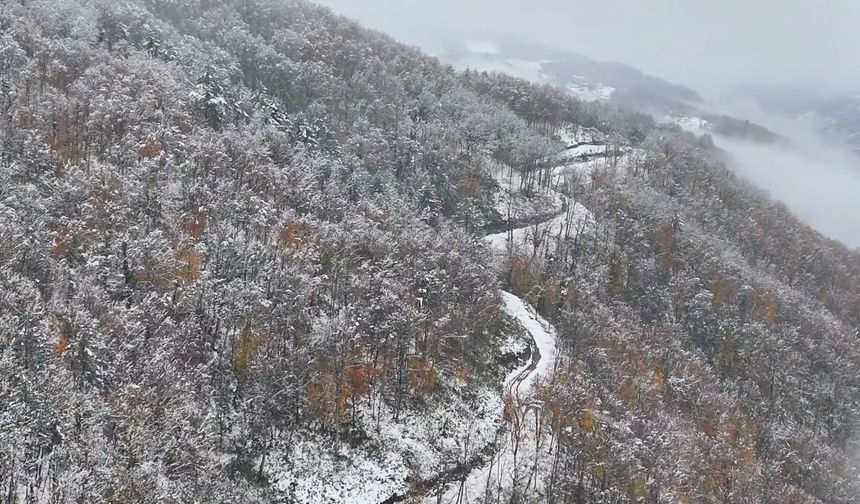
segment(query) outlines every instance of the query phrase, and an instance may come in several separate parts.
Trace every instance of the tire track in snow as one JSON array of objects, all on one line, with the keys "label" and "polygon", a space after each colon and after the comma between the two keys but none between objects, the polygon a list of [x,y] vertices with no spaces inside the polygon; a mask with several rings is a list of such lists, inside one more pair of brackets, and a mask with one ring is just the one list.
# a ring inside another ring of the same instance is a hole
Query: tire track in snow
[{"label": "tire track in snow", "polygon": [[[510,470],[515,470],[514,465],[518,463],[509,445],[504,445],[498,440],[485,446],[467,462],[460,464],[416,485],[429,492],[414,492],[393,496],[381,504],[389,504],[424,495],[426,502],[436,502],[466,504],[485,495],[487,488],[501,486],[506,483],[503,479],[512,477]],[[526,329],[531,339],[531,354],[529,362],[509,373],[504,382],[505,393],[510,395],[520,419],[524,419],[532,404],[525,401],[539,378],[550,376],[556,365],[556,329],[523,299],[507,291],[500,291],[503,309]],[[538,223],[516,228],[510,231],[488,235],[483,240],[498,254],[508,254],[509,248],[527,237],[529,232],[544,225],[549,237],[553,228],[563,225],[568,216],[568,205],[576,205],[569,217],[576,220],[592,219],[590,211],[562,195],[565,205],[564,210]],[[446,488],[440,499],[437,495],[432,489]],[[503,425],[499,432],[500,436],[509,430]],[[577,163],[565,165],[565,169],[576,168]],[[510,473],[504,474],[503,467],[508,467]]]},{"label": "tire track in snow", "polygon": [[[503,308],[508,315],[516,319],[530,336],[531,355],[529,362],[509,373],[505,380],[504,386],[505,394],[509,396],[520,420],[524,420],[529,409],[534,404],[527,400],[538,379],[548,377],[554,370],[556,358],[556,332],[554,327],[523,299],[507,291],[501,291],[500,295]],[[510,484],[516,472],[515,465],[521,463],[509,444],[498,443],[495,453],[481,464],[473,468],[466,474],[461,474],[460,481],[448,481],[446,490],[438,502],[466,504],[485,495],[488,488]],[[513,237],[514,244],[535,226],[531,225],[518,228],[509,233],[505,232],[487,236],[484,239],[496,253],[508,253],[508,237]],[[567,209],[537,225],[549,227],[548,231],[564,222],[567,217]],[[503,425],[501,433],[505,433],[509,430],[507,425]],[[437,498],[427,497],[428,502]]]},{"label": "tire track in snow", "polygon": [[[530,362],[514,370],[506,377],[504,389],[509,394],[520,420],[524,421],[527,413],[534,404],[526,400],[538,379],[550,377],[556,366],[556,331],[553,325],[537,313],[535,309],[521,298],[507,291],[501,291],[501,299],[504,310],[524,327],[530,336],[532,352]],[[486,495],[487,489],[512,484],[517,472],[517,465],[522,464],[522,456],[537,455],[524,453],[515,454],[510,445],[498,444],[496,453],[481,465],[474,468],[458,482],[449,480],[448,486],[441,499],[426,497],[428,502],[467,504]],[[539,232],[539,228],[543,227],[545,235],[541,241],[552,236],[555,229],[561,230],[568,218],[577,223],[584,219],[594,221],[590,211],[561,194],[564,205],[564,210],[538,223],[519,227],[510,231],[488,235],[484,239],[498,255],[508,254],[510,247],[527,240],[529,233]],[[563,166],[560,176],[567,170],[576,170],[584,167],[591,168],[590,164],[584,160]],[[520,448],[537,450],[539,439],[527,439]],[[534,433],[529,432],[525,435],[534,437]],[[509,431],[504,425],[501,432]],[[572,225],[578,232],[581,228]],[[571,210],[568,205],[575,205]]]},{"label": "tire track in snow", "polygon": [[[501,291],[503,308],[508,314],[518,320],[530,335],[532,352],[529,362],[509,373],[505,383],[505,390],[517,411],[518,419],[522,422],[529,410],[534,404],[528,399],[538,379],[548,377],[554,371],[556,352],[556,332],[552,325],[542,317],[524,300],[507,291]],[[527,449],[516,455],[510,443],[499,443],[494,454],[467,474],[461,474],[461,480],[447,482],[448,486],[441,499],[442,503],[468,503],[484,496],[488,488],[504,487],[513,483],[517,465],[522,465],[523,456],[528,456]],[[501,432],[510,434],[506,424]],[[527,446],[530,442],[522,443],[521,448]]]}]

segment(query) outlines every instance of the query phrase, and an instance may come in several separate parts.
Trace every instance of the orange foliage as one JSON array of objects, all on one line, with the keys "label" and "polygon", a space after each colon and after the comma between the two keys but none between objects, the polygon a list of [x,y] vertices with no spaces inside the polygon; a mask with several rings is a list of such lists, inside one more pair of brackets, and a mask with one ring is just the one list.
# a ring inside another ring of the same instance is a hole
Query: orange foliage
[{"label": "orange foliage", "polygon": [[652,383],[654,387],[661,395],[665,393],[665,382],[663,374],[660,369],[654,369],[652,372]]},{"label": "orange foliage", "polygon": [[530,271],[530,264],[527,258],[519,256],[510,257],[509,266],[509,273],[511,289],[516,294],[520,296],[526,296],[534,285],[536,281]]},{"label": "orange foliage", "polygon": [[338,386],[336,376],[330,372],[322,372],[314,380],[309,383],[306,389],[306,401],[309,409],[314,415],[323,420],[340,419],[345,415],[345,400],[341,402],[337,396]]},{"label": "orange foliage", "polygon": [[250,327],[250,325],[246,325],[240,334],[239,339],[234,349],[232,365],[235,376],[241,381],[247,378],[249,373],[250,367],[256,354],[260,342],[259,337]]},{"label": "orange foliage", "polygon": [[632,409],[637,401],[639,394],[639,388],[631,377],[627,377],[623,382],[620,388],[620,394],[624,404],[627,409]]},{"label": "orange foliage", "polygon": [[382,364],[359,363],[350,365],[344,368],[343,373],[338,373],[331,369],[325,369],[306,387],[306,399],[309,410],[320,419],[327,421],[348,422],[347,409],[350,404],[371,392],[373,382],[384,374],[385,368]]},{"label": "orange foliage", "polygon": [[717,370],[724,374],[730,373],[734,368],[734,362],[736,353],[733,342],[730,336],[726,336],[720,349],[720,352],[717,359]]},{"label": "orange foliage", "polygon": [[457,368],[456,377],[460,382],[465,382],[468,376],[469,371],[469,367],[467,361],[461,361]]},{"label": "orange foliage", "polygon": [[546,305],[558,305],[561,300],[561,293],[558,285],[553,278],[547,278],[543,283],[543,300]]},{"label": "orange foliage", "polygon": [[519,421],[519,416],[515,398],[510,392],[505,392],[502,399],[503,401],[503,420],[507,423],[513,425]]},{"label": "orange foliage", "polygon": [[62,166],[67,163],[74,164],[79,164],[83,160],[84,154],[80,140],[75,133],[72,132],[68,126],[59,125],[54,133],[45,138],[45,142],[55,153],[57,157],[57,163]]},{"label": "orange foliage", "polygon": [[731,294],[732,290],[732,285],[718,273],[714,273],[712,276],[709,289],[712,294],[712,307],[715,311],[719,311],[725,304]]},{"label": "orange foliage", "polygon": [[202,257],[200,253],[192,247],[182,249],[177,255],[177,258],[181,264],[177,269],[176,274],[186,285],[193,283],[198,279],[200,274],[199,272],[202,261]]},{"label": "orange foliage", "polygon": [[711,463],[705,476],[704,485],[706,492],[713,494],[723,494],[725,490],[730,488],[732,483],[732,461],[720,459]]},{"label": "orange foliage", "polygon": [[712,438],[716,437],[717,433],[718,427],[717,423],[712,412],[707,410],[702,413],[700,420],[700,425],[701,429],[708,437]]},{"label": "orange foliage", "polygon": [[160,289],[166,289],[170,287],[173,277],[170,273],[166,273],[159,271],[151,271],[145,269],[134,274],[133,278],[136,283],[151,284]]},{"label": "orange foliage", "polygon": [[743,427],[742,420],[736,417],[727,420],[725,424],[725,429],[726,441],[731,447],[736,448],[741,440],[743,435]]},{"label": "orange foliage", "polygon": [[578,293],[574,286],[569,284],[566,288],[564,293],[566,302],[568,307],[571,311],[575,311],[578,305]]},{"label": "orange foliage", "polygon": [[309,240],[309,233],[305,225],[296,219],[289,219],[286,225],[282,230],[279,237],[279,242],[281,246],[292,249],[300,249]]},{"label": "orange foliage", "polygon": [[180,227],[185,233],[194,238],[199,238],[205,231],[207,224],[207,216],[205,212],[198,210],[183,217],[180,222]]},{"label": "orange foliage", "polygon": [[756,294],[754,310],[758,317],[766,326],[771,327],[776,323],[776,318],[778,310],[778,306],[776,298],[770,291],[765,291]]},{"label": "orange foliage", "polygon": [[620,294],[625,284],[627,273],[627,261],[623,256],[613,255],[609,265],[608,293],[612,296],[616,296]]},{"label": "orange foliage", "polygon": [[736,458],[739,463],[744,466],[750,466],[756,461],[756,455],[754,449],[754,439],[756,434],[750,422],[742,412],[738,412],[725,422],[725,435],[727,444],[737,451],[738,455]]},{"label": "orange foliage", "polygon": [[57,334],[57,340],[54,346],[53,352],[55,356],[59,356],[63,355],[69,346],[69,342],[67,337],[62,323],[59,319],[53,318],[52,323],[54,329]]},{"label": "orange foliage", "polygon": [[370,364],[359,364],[347,367],[346,372],[346,378],[348,386],[353,396],[364,396],[370,392],[370,383],[381,375],[383,370],[381,366],[374,366]]},{"label": "orange foliage", "polygon": [[556,395],[559,391],[544,386],[541,390],[541,399],[543,403],[543,415],[551,417],[551,424],[555,426],[559,431],[564,432],[565,427],[573,427],[572,423],[574,423],[570,417],[570,408],[564,401],[557,398]]},{"label": "orange foliage", "polygon": [[463,180],[462,186],[464,194],[468,197],[474,197],[481,185],[481,181],[479,177],[473,174],[468,174]]},{"label": "orange foliage", "polygon": [[33,125],[35,119],[35,115],[32,110],[27,104],[21,106],[18,112],[17,117],[17,126],[21,128],[27,128]]},{"label": "orange foliage", "polygon": [[632,480],[626,483],[624,487],[624,491],[630,503],[631,502],[637,502],[644,501],[647,496],[647,489],[645,481],[641,476],[634,476]]},{"label": "orange foliage", "polygon": [[579,420],[579,424],[582,429],[586,431],[592,431],[595,427],[595,420],[593,410],[590,406],[583,409],[583,410]]},{"label": "orange foliage", "polygon": [[411,292],[407,292],[403,296],[404,301],[409,305],[412,309],[417,311],[420,310],[420,304],[417,297]]},{"label": "orange foliage", "polygon": [[432,362],[420,356],[409,356],[407,359],[407,374],[409,386],[413,389],[425,393],[432,392],[436,387],[438,383],[438,376]]},{"label": "orange foliage", "polygon": [[692,499],[686,490],[678,483],[674,481],[669,485],[671,494],[674,495],[676,500],[681,504],[688,504],[692,503]]},{"label": "orange foliage", "polygon": [[152,158],[158,155],[162,152],[163,148],[163,143],[159,140],[150,140],[138,149],[138,153],[141,157],[146,158]]},{"label": "orange foliage", "polygon": [[51,254],[56,259],[66,256],[69,251],[70,251],[73,240],[70,228],[65,224],[60,224],[56,230],[52,246],[51,247]]}]

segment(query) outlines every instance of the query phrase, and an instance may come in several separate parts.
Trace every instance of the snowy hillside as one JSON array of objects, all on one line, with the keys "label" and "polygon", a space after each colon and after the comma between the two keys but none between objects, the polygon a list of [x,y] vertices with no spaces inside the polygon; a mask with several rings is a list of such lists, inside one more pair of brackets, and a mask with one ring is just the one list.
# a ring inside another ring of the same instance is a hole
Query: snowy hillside
[{"label": "snowy hillside", "polygon": [[675,122],[686,130],[699,134],[710,133],[763,143],[788,142],[766,128],[747,120],[720,113],[719,108],[707,102],[693,90],[666,82],[654,77],[643,74],[634,68],[619,64],[599,62],[571,52],[542,47],[535,47],[509,40],[501,42],[468,41],[459,46],[455,43],[443,57],[460,68],[483,72],[501,72],[537,83],[554,85],[565,90],[571,97],[584,102],[612,103],[637,110],[650,115],[662,122]]},{"label": "snowy hillside", "polygon": [[820,234],[729,169],[712,141],[624,105],[634,101],[674,110],[670,117],[700,117],[682,122],[768,136],[751,124],[673,109],[699,96],[633,69],[567,54],[536,55],[527,47],[471,41],[467,53],[508,73],[461,70],[304,0],[32,0],[0,4],[0,417],[0,504],[138,503],[508,503],[735,502],[854,503],[860,489],[856,455],[860,446],[860,257]]},{"label": "snowy hillside", "polygon": [[641,74],[638,70],[619,64],[598,62],[574,53],[532,46],[511,40],[496,42],[471,40],[460,44],[453,43],[442,57],[462,69],[504,73],[539,83],[549,83],[565,89],[575,98],[586,101],[610,101],[618,89],[622,91],[616,98],[623,103],[630,98],[640,101],[626,104],[648,109],[664,107],[668,103],[675,103],[680,110],[686,102],[694,103],[701,100],[693,91],[666,83],[655,78]]}]

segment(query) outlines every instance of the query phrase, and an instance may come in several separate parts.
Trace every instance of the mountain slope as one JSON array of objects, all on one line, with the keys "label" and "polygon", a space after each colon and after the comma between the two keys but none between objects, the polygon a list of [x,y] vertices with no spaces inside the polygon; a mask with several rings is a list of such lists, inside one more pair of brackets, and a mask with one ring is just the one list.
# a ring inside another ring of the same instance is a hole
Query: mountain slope
[{"label": "mountain slope", "polygon": [[[376,502],[443,496],[489,463],[504,461],[511,477],[484,488],[489,497],[524,502],[720,502],[855,502],[860,392],[860,257],[823,237],[728,171],[710,142],[614,104],[581,102],[557,88],[498,74],[462,72],[307,2],[277,0],[44,0],[0,5],[0,426],[0,498],[4,502]],[[550,363],[512,408],[505,378],[528,362]],[[554,334],[555,359],[529,352],[530,337]],[[511,240],[482,239],[506,231]]]},{"label": "mountain slope", "polygon": [[653,116],[657,121],[678,123],[685,127],[695,122],[695,129],[700,132],[764,143],[789,142],[763,126],[720,113],[713,105],[708,103],[695,91],[687,87],[670,83],[625,64],[596,61],[571,51],[535,46],[510,39],[503,38],[501,42],[466,42],[462,46],[452,43],[442,57],[459,68],[508,74],[540,84],[550,84],[564,90],[571,96],[584,102],[600,102],[609,103]]},{"label": "mountain slope", "polygon": [[680,114],[703,102],[702,97],[692,89],[670,83],[646,74],[635,68],[624,64],[598,61],[570,51],[536,46],[509,38],[497,41],[478,43],[469,41],[462,47],[452,43],[442,57],[462,67],[507,73],[538,82],[549,83],[567,89],[576,96],[586,99],[611,100],[619,105],[664,114],[670,111]]}]

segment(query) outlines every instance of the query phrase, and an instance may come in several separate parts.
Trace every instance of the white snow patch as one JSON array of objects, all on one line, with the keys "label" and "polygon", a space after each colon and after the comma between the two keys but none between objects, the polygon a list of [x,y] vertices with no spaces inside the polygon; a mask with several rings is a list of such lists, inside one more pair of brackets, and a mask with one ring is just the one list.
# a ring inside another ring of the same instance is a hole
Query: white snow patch
[{"label": "white snow patch", "polygon": [[505,255],[516,250],[520,250],[531,256],[538,256],[542,251],[545,255],[554,252],[558,240],[575,237],[579,229],[590,226],[593,221],[593,217],[590,211],[578,203],[572,203],[569,208],[547,221],[515,229],[511,233],[505,232],[488,235],[484,239],[497,253]]},{"label": "white snow patch", "polygon": [[399,422],[394,421],[393,412],[380,401],[367,401],[359,409],[356,426],[370,438],[353,445],[346,440],[337,442],[312,430],[300,431],[290,442],[288,448],[274,451],[265,472],[276,491],[290,502],[306,504],[379,503],[395,495],[402,495],[409,490],[409,475],[427,479],[462,460],[465,445],[482,448],[493,442],[501,424],[502,401],[496,389],[488,386],[470,392],[475,397],[467,402],[458,397],[451,401],[435,403],[419,411],[402,410]]},{"label": "white snow patch", "polygon": [[512,222],[520,222],[532,220],[543,215],[560,213],[563,209],[565,200],[559,193],[552,191],[545,193],[534,194],[530,197],[519,190],[522,182],[519,171],[513,170],[508,166],[500,163],[492,163],[489,168],[489,172],[499,185],[501,189],[497,194],[494,203],[494,207],[499,214],[507,219],[509,215]]},{"label": "white snow patch", "polygon": [[667,117],[668,122],[673,122],[679,126],[684,130],[698,135],[702,135],[709,132],[713,126],[706,120],[695,116],[685,116],[681,117]]},{"label": "white snow patch", "polygon": [[564,160],[579,160],[586,156],[592,156],[605,154],[607,151],[607,146],[600,144],[581,144],[570,148],[558,154],[557,155],[557,159]]},{"label": "white snow patch", "polygon": [[590,128],[579,126],[574,127],[576,128],[564,128],[559,134],[561,141],[568,147],[583,143],[598,143],[605,142],[606,138],[605,134],[594,128]]},{"label": "white snow patch", "polygon": [[503,59],[495,58],[490,55],[473,54],[464,58],[455,65],[459,70],[471,69],[476,71],[504,73],[539,84],[547,83],[551,79],[542,71],[544,61],[540,61],[516,59]]},{"label": "white snow patch", "polygon": [[615,91],[615,88],[597,83],[590,82],[583,76],[574,75],[571,82],[566,87],[567,91],[574,97],[584,101],[606,101],[610,100]]}]

